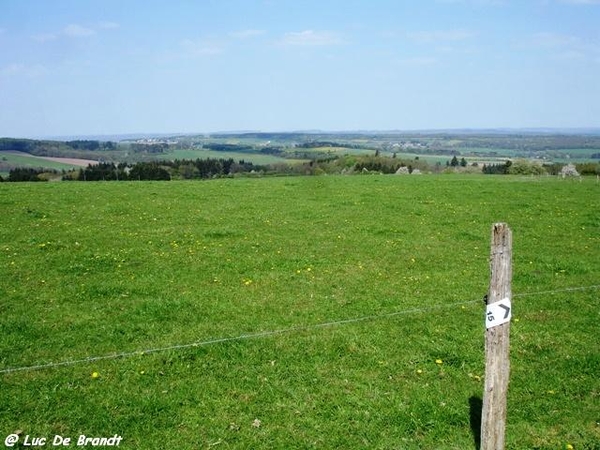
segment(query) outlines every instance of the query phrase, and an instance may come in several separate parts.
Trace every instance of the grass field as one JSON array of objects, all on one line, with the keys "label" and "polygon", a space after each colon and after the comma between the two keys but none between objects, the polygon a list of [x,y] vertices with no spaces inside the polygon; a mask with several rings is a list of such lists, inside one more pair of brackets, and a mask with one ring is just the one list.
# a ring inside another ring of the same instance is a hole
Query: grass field
[{"label": "grass field", "polygon": [[241,179],[195,182],[1,183],[0,195],[0,439],[19,431],[21,449],[26,435],[33,437],[123,437],[120,448],[327,449],[475,449],[483,382],[484,295],[488,289],[490,232],[493,222],[506,221],[513,229],[513,322],[511,326],[511,376],[508,402],[507,449],[600,449],[600,345],[598,301],[600,297],[600,185],[593,179],[576,182],[539,178],[452,176],[378,176]]},{"label": "grass field", "polygon": [[268,154],[262,154],[258,152],[250,152],[246,153],[242,152],[236,152],[218,151],[204,149],[200,150],[176,150],[163,154],[157,155],[157,158],[162,160],[167,159],[175,160],[176,159],[186,159],[191,160],[212,158],[213,159],[233,159],[236,161],[243,160],[254,164],[261,165],[280,163],[293,163],[298,161],[288,159]]},{"label": "grass field", "polygon": [[0,160],[5,163],[15,167],[21,167],[34,168],[36,169],[41,168],[53,170],[69,170],[78,166],[70,164],[48,160],[43,158],[10,152],[0,152]]}]

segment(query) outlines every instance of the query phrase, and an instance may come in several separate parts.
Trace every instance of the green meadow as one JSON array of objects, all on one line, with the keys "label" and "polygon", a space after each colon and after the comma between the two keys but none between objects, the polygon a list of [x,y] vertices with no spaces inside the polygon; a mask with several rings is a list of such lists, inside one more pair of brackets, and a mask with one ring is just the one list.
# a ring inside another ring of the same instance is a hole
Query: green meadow
[{"label": "green meadow", "polygon": [[17,154],[9,152],[4,152],[0,151],[0,162],[3,162],[12,166],[31,168],[46,168],[54,170],[69,170],[75,167],[74,165],[60,162],[53,161],[33,156],[29,156],[26,154]]},{"label": "green meadow", "polygon": [[235,161],[244,160],[259,165],[263,165],[281,163],[290,163],[299,162],[299,160],[294,160],[267,154],[262,154],[258,152],[250,152],[218,151],[206,149],[196,150],[186,150],[181,149],[158,155],[158,160],[170,159],[168,160],[183,159],[193,160],[200,159],[222,159],[234,159]]},{"label": "green meadow", "polygon": [[16,432],[20,440],[15,448],[26,448],[26,437],[63,438],[122,436],[122,449],[477,449],[484,369],[484,295],[488,288],[491,226],[506,221],[513,231],[513,320],[511,326],[511,369],[506,436],[508,449],[600,449],[600,310],[600,186],[595,178],[576,181],[534,177],[456,175],[390,176],[375,175],[231,179],[162,182],[0,183],[0,439]]}]

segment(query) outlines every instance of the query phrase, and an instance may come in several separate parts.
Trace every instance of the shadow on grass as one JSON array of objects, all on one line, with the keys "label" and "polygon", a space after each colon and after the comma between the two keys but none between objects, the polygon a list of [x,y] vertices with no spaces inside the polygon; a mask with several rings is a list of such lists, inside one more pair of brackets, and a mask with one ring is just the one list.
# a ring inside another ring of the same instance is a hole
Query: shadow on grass
[{"label": "shadow on grass", "polygon": [[481,432],[482,409],[483,403],[481,398],[476,396],[469,397],[470,413],[470,424],[473,435],[474,442],[476,450],[480,450]]}]

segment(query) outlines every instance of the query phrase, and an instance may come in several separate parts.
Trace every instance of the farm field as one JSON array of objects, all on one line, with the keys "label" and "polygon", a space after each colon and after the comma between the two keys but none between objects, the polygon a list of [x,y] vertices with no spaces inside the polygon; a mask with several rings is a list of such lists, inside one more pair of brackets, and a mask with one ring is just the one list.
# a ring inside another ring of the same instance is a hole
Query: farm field
[{"label": "farm field", "polygon": [[237,152],[217,151],[204,149],[200,150],[189,150],[178,149],[162,154],[156,156],[156,160],[166,160],[185,159],[189,160],[214,158],[215,159],[234,159],[235,161],[244,160],[258,165],[262,165],[280,163],[293,163],[298,161],[267,154],[263,154],[256,152],[250,152],[246,153],[242,152]]},{"label": "farm field", "polygon": [[8,152],[0,151],[0,161],[12,166],[38,168],[45,168],[57,170],[68,170],[88,164],[93,161],[64,158],[55,158],[37,157],[26,153],[18,152]]},{"label": "farm field", "polygon": [[513,314],[507,428],[507,449],[600,449],[600,336],[598,332],[600,287],[600,184],[591,178],[578,182],[547,177],[484,176],[373,176],[299,177],[160,182],[0,183],[0,436],[77,437],[122,436],[121,449],[270,448],[476,449],[483,384],[484,295],[488,289],[490,232],[493,222],[507,222],[513,231]]}]

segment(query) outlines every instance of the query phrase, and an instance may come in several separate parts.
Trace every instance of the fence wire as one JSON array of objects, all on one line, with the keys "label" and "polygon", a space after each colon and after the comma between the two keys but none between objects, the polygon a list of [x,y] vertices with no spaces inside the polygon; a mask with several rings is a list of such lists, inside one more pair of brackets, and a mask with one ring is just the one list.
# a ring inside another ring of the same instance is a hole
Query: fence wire
[{"label": "fence wire", "polygon": [[[176,350],[179,350],[218,344],[228,342],[245,340],[319,329],[367,321],[379,320],[404,315],[428,312],[441,309],[448,309],[474,303],[481,302],[481,297],[479,299],[448,304],[446,303],[425,308],[414,308],[386,313],[339,320],[275,330],[243,334],[237,336],[216,338],[192,343],[180,344],[134,351],[123,352],[97,356],[89,356],[85,358],[25,366],[0,369],[0,374],[31,371],[75,365],[85,363],[131,357]],[[512,298],[521,297],[552,294],[587,290],[600,288],[600,285],[593,285],[561,289],[513,294]]]}]

